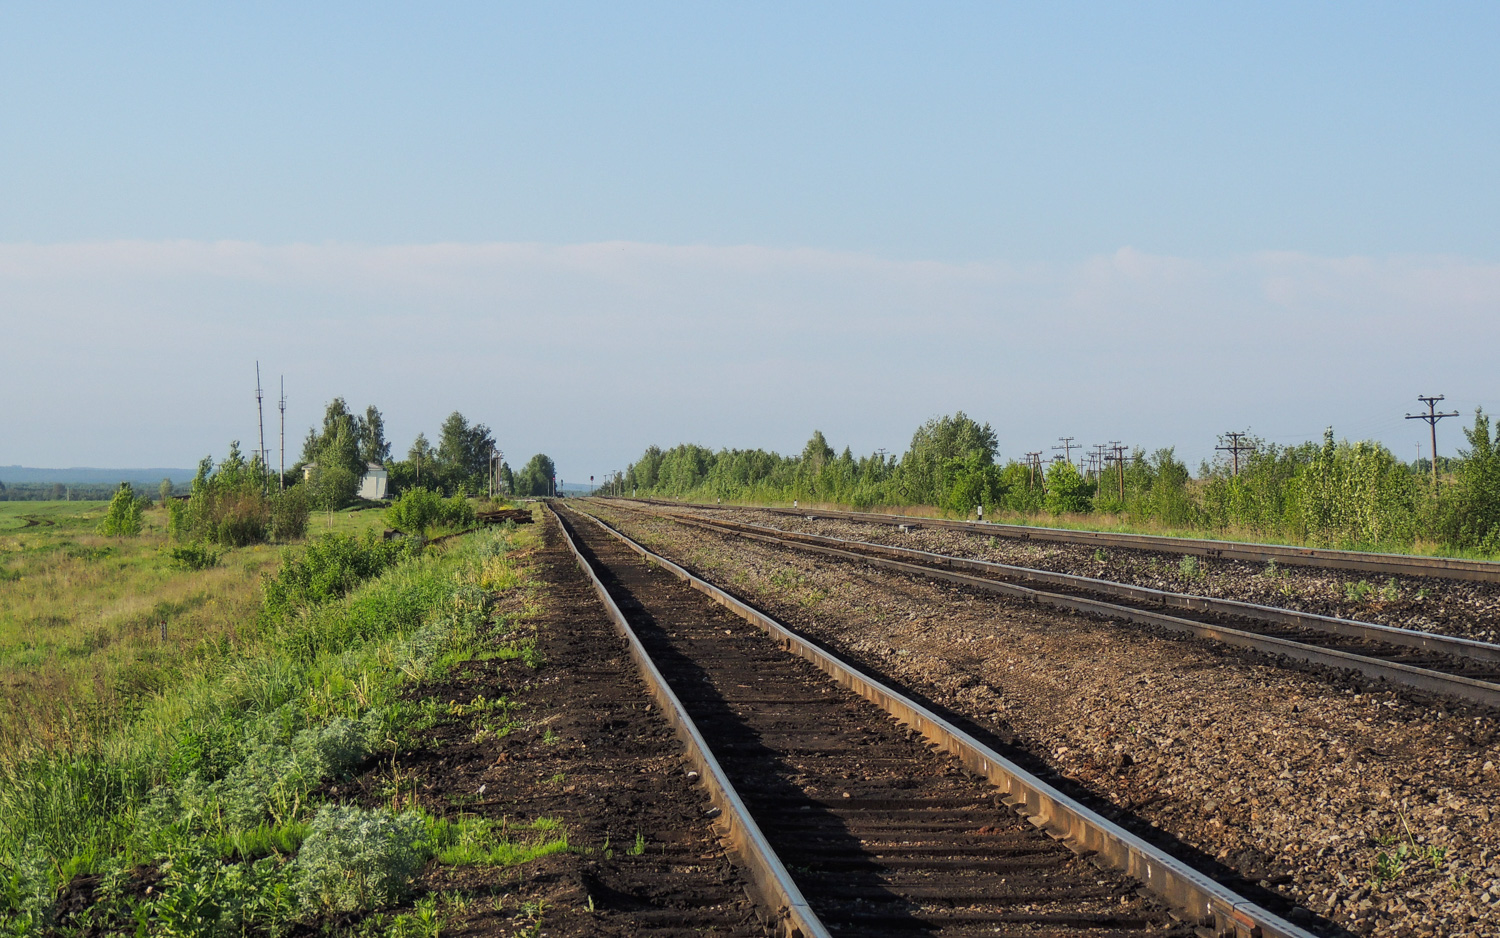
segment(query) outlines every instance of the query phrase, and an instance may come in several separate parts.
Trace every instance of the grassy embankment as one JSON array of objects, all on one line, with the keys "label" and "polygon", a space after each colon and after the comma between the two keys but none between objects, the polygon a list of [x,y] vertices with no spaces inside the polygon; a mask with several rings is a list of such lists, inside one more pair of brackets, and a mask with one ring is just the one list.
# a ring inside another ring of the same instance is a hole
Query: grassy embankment
[{"label": "grassy embankment", "polygon": [[[202,655],[218,655],[221,644],[233,649],[253,627],[260,607],[262,577],[275,571],[281,548],[268,544],[221,552],[219,565],[197,572],[174,563],[168,554],[165,511],[146,511],[143,535],[116,539],[94,533],[108,502],[0,502],[0,751],[63,745],[108,724],[143,699],[168,687]],[[379,510],[335,512],[331,530],[347,534],[380,527]],[[326,515],[318,514],[309,528],[316,536],[329,530]]]},{"label": "grassy embankment", "polygon": [[[272,549],[230,551],[219,566],[196,572],[172,570],[161,555],[160,520],[146,537],[115,542],[88,534],[101,506],[30,504],[7,511],[5,603],[9,694],[18,682],[51,688],[58,702],[8,710],[12,732],[0,750],[0,928],[16,934],[102,930],[160,934],[272,934],[337,913],[354,913],[361,933],[435,934],[440,915],[430,896],[407,914],[362,914],[406,899],[413,876],[428,861],[458,865],[506,865],[567,845],[546,823],[517,835],[475,818],[439,819],[411,807],[375,808],[327,803],[326,784],[416,740],[438,715],[403,699],[403,689],[481,654],[526,658],[526,647],[478,648],[474,637],[487,619],[492,590],[528,588],[509,558],[533,534],[489,531],[419,554],[381,542],[346,539],[284,556]],[[260,576],[280,566],[270,591],[279,601],[262,605]],[[45,645],[26,634],[45,615],[52,630]],[[346,531],[370,525],[376,518],[356,514],[340,520]],[[55,523],[18,527],[13,520],[25,515]],[[166,645],[154,616],[169,611]],[[86,680],[91,668],[114,679]],[[354,587],[353,570],[370,577]],[[38,723],[49,714],[61,729]]]}]

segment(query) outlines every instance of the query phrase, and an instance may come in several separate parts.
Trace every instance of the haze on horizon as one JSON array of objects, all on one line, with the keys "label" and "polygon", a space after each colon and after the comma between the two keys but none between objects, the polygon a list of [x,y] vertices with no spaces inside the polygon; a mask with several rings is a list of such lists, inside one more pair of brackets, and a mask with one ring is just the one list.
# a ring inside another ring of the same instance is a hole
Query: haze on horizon
[{"label": "haze on horizon", "polygon": [[[1051,445],[1059,435],[1177,448],[1192,466],[1231,428],[1289,444],[1322,434],[1381,439],[1407,460],[1427,428],[1405,419],[1419,393],[1445,393],[1454,410],[1500,409],[1491,353],[1500,337],[1499,65],[1492,53],[1500,9],[1482,4],[1211,5],[949,4],[534,6],[259,5],[252,9],[161,3],[127,10],[19,2],[0,9],[0,384],[0,465],[184,466],[255,438],[254,361],[271,387],[286,374],[290,450],[334,395],[381,407],[396,451],[455,409],[492,427],[514,465],[546,451],[569,482],[623,467],[649,443],[797,449],[818,428],[839,448],[901,450],[922,419],[961,409],[997,428],[1003,458]],[[1460,420],[1439,428],[1442,453],[1458,447]]]}]

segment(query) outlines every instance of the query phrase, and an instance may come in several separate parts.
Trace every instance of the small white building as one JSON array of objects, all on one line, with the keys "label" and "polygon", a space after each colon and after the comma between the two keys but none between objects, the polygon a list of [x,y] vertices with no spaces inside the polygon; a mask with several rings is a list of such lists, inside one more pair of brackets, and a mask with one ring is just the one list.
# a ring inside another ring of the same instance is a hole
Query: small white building
[{"label": "small white building", "polygon": [[382,500],[386,498],[388,486],[388,471],[378,462],[369,462],[361,479],[359,491],[359,497],[370,500]]}]

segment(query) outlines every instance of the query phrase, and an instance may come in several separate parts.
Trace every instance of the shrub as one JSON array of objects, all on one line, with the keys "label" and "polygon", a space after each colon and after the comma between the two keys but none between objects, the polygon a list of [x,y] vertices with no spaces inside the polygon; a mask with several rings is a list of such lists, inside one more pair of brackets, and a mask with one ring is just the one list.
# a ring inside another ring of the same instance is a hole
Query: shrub
[{"label": "shrub", "polygon": [[444,500],[438,519],[438,524],[454,529],[467,529],[475,524],[476,516],[472,503],[466,498],[462,496],[454,496]]},{"label": "shrub", "polygon": [[270,509],[270,523],[272,536],[279,541],[299,540],[305,536],[310,515],[311,507],[306,487],[298,483],[272,497]]},{"label": "shrub", "polygon": [[305,903],[321,910],[340,912],[370,909],[394,903],[408,894],[411,881],[425,861],[424,825],[419,815],[395,815],[384,809],[366,811],[360,807],[330,806],[319,809],[296,861],[297,872],[296,891]]},{"label": "shrub", "polygon": [[137,536],[141,530],[143,514],[140,502],[127,482],[122,482],[110,502],[104,518],[97,529],[99,534],[109,536]]},{"label": "shrub", "polygon": [[195,543],[181,546],[170,548],[168,554],[173,565],[183,569],[198,571],[216,567],[220,562],[223,553]]},{"label": "shrub", "polygon": [[361,582],[379,574],[410,555],[413,549],[404,543],[382,541],[371,531],[362,536],[330,534],[307,546],[300,556],[287,549],[283,554],[278,573],[264,582],[263,610],[273,618],[283,618],[295,608],[323,603],[343,596]]},{"label": "shrub", "polygon": [[472,503],[460,494],[443,500],[437,493],[421,487],[406,490],[386,511],[385,518],[392,527],[409,535],[423,536],[434,527],[461,529],[471,527],[475,522],[475,513]]},{"label": "shrub", "polygon": [[1091,499],[1095,487],[1082,476],[1072,464],[1066,461],[1058,461],[1047,471],[1047,490],[1045,502],[1048,511],[1054,514],[1088,512],[1091,507]]},{"label": "shrub", "polygon": [[414,487],[404,491],[385,512],[386,521],[395,529],[414,536],[421,536],[437,522],[444,509],[443,500],[438,494],[423,487]]}]

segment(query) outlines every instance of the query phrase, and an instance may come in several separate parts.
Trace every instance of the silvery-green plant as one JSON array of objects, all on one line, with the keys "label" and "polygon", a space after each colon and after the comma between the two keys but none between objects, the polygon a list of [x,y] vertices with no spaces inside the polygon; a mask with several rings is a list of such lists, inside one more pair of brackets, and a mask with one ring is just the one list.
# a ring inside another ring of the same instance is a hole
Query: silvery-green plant
[{"label": "silvery-green plant", "polygon": [[383,809],[367,810],[350,806],[325,806],[318,811],[296,860],[297,873],[296,890],[304,905],[328,911],[351,911],[375,908],[394,903],[408,894],[412,880],[424,863],[427,852],[424,842],[425,827],[419,815],[395,815]]}]

